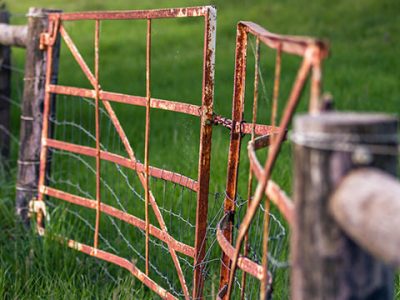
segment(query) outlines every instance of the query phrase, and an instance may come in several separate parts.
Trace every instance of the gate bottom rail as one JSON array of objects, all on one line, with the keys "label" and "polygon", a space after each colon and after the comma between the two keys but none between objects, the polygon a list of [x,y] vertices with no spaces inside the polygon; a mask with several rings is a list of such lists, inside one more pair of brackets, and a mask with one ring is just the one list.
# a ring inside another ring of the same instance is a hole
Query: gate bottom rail
[{"label": "gate bottom rail", "polygon": [[[127,270],[139,280],[148,287],[156,293],[163,299],[171,300],[175,300],[179,298],[177,298],[169,292],[160,286],[155,282],[148,276],[137,268],[134,263],[130,262],[128,259],[124,258],[103,250],[97,249],[93,247],[59,235],[55,235],[53,240],[56,240],[63,244],[65,244],[69,247],[73,249],[86,254],[117,265]],[[45,235],[46,231],[43,232]]]}]

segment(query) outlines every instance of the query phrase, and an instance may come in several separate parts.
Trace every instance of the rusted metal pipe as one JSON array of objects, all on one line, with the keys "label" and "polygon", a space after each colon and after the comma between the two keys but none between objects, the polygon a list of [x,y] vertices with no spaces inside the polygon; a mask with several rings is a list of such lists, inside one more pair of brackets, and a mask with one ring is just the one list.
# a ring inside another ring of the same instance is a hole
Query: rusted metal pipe
[{"label": "rusted metal pipe", "polygon": [[94,248],[97,249],[98,247],[98,239],[100,222],[101,190],[101,184],[100,180],[101,176],[101,168],[100,145],[100,136],[101,138],[100,129],[99,102],[100,101],[99,96],[100,87],[99,78],[99,53],[100,25],[100,21],[96,19],[95,26],[95,46],[94,44],[95,52],[95,63],[94,61],[95,69],[95,79],[96,83],[95,88],[95,123],[96,145],[96,199],[97,203],[96,212],[95,228],[94,239]]},{"label": "rusted metal pipe", "polygon": [[198,171],[198,175],[199,191],[197,195],[196,218],[195,246],[196,254],[194,264],[195,268],[194,273],[192,298],[197,299],[202,298],[203,294],[204,280],[204,270],[205,266],[203,262],[205,257],[207,243],[206,239],[207,231],[208,202],[209,192],[210,169],[211,153],[212,129],[213,108],[214,94],[215,60],[216,32],[216,9],[213,7],[208,7],[204,16],[204,41],[203,64],[202,101],[202,109],[200,139]]},{"label": "rusted metal pipe", "polygon": [[[257,37],[256,41],[255,52],[255,60],[254,83],[253,99],[252,120],[252,124],[251,141],[254,142],[255,136],[255,128],[257,120],[258,103],[258,99],[259,93],[258,94],[259,81],[260,69],[259,71],[260,61],[260,41]],[[247,188],[247,209],[251,204],[253,181],[253,173],[250,166],[249,168],[249,172]],[[242,276],[242,280],[241,284],[242,288],[241,293],[241,299],[245,299],[246,277],[247,273],[243,271]],[[244,239],[243,254],[246,258],[248,254],[249,243],[248,238],[248,231],[247,231]]]},{"label": "rusted metal pipe", "polygon": [[145,187],[145,217],[146,227],[145,234],[146,232],[145,243],[145,272],[147,276],[149,273],[149,223],[149,198],[150,194],[149,181],[149,148],[150,126],[150,112],[151,90],[150,84],[151,68],[151,19],[147,19],[147,32],[146,36],[147,41],[146,50],[146,113],[145,136],[144,163],[145,165],[145,180],[146,178]]},{"label": "rusted metal pipe", "polygon": [[[239,163],[241,141],[242,137],[241,133],[234,130],[231,130],[229,151],[227,172],[226,189],[226,197],[224,201],[224,212],[229,216],[225,223],[224,221],[223,234],[226,240],[230,243],[232,243],[233,237],[233,227],[236,195],[237,191],[237,178]],[[235,63],[234,92],[232,110],[232,128],[236,128],[235,124],[241,124],[243,119],[246,70],[247,45],[248,37],[244,27],[240,23],[237,28]],[[231,258],[223,251],[220,273],[220,281],[219,290],[223,289],[228,284],[230,271]]]},{"label": "rusted metal pipe", "polygon": [[[49,136],[49,121],[51,105],[51,100],[52,94],[45,88],[45,94],[44,101],[42,131],[41,139],[40,162],[39,175],[38,186],[39,190],[38,197],[38,201],[44,201],[43,192],[42,194],[41,190],[45,183],[46,177],[47,168],[48,148],[46,144],[46,141]],[[49,86],[52,82],[53,64],[53,56],[54,46],[57,38],[59,22],[57,21],[49,20],[48,26],[49,42],[47,46],[47,59],[46,72],[45,87]],[[39,234],[44,234],[44,218],[43,211],[38,211],[36,215],[37,227]]]}]

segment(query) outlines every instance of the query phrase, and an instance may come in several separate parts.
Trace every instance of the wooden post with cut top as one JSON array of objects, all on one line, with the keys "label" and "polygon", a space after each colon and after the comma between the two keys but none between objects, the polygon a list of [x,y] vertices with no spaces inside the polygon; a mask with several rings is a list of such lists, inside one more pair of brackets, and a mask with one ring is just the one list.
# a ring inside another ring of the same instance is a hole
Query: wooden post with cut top
[{"label": "wooden post with cut top", "polygon": [[[394,117],[382,114],[338,113],[328,113],[315,116],[300,116],[295,119],[293,139],[295,146],[294,183],[295,221],[292,237],[291,250],[292,269],[291,278],[291,289],[292,299],[298,300],[313,299],[393,299],[393,285],[394,273],[393,268],[374,256],[356,239],[347,234],[332,213],[335,208],[330,198],[344,178],[349,172],[362,168],[375,168],[392,175],[396,175],[397,131],[398,121]],[[365,180],[352,185],[352,190],[347,189],[348,210],[353,206],[354,197],[370,185],[369,177],[365,175]],[[341,201],[343,212],[346,205]],[[397,229],[393,227],[393,234]],[[362,231],[367,229],[357,228]]]},{"label": "wooden post with cut top", "polygon": [[[21,117],[20,140],[20,147],[18,163],[18,167],[16,201],[16,209],[17,213],[25,224],[28,224],[28,202],[37,195],[37,190],[39,174],[39,166],[41,143],[41,134],[43,118],[43,106],[45,91],[46,57],[46,51],[40,48],[40,35],[48,29],[48,22],[47,13],[52,11],[41,8],[30,8],[28,14],[28,33],[26,43],[25,73],[23,99]],[[59,38],[54,48],[53,65],[52,83],[57,83],[58,65],[60,44]],[[54,113],[55,105],[51,105]]]}]

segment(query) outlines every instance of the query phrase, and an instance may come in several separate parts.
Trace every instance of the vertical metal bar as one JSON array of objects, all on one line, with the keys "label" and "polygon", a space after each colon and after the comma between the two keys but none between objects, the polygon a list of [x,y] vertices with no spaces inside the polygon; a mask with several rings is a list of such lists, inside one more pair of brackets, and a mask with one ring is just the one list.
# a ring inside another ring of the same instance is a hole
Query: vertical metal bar
[{"label": "vertical metal bar", "polygon": [[[226,197],[224,201],[224,210],[225,214],[229,214],[228,221],[224,227],[223,230],[224,237],[231,243],[233,238],[233,218],[235,209],[235,205],[234,201],[236,197],[237,187],[237,178],[240,154],[241,136],[240,132],[235,131],[236,125],[237,123],[241,123],[243,119],[246,66],[247,44],[248,35],[243,24],[238,23],[237,29],[235,63],[234,91],[233,98],[232,119],[233,121],[230,139],[230,145],[228,163],[226,189]],[[228,284],[230,269],[230,258],[225,254],[223,253],[220,274],[220,279],[219,290],[223,289]],[[225,295],[224,299],[227,299]]]},{"label": "vertical metal bar", "polygon": [[268,292],[268,284],[269,280],[268,275],[268,249],[269,227],[269,222],[270,218],[269,214],[270,210],[270,201],[268,197],[266,197],[265,202],[264,220],[263,229],[263,254],[262,259],[263,277],[261,281],[260,298],[260,300],[267,300]]},{"label": "vertical metal bar", "polygon": [[[258,36],[256,40],[255,59],[255,63],[254,86],[253,100],[252,121],[252,125],[251,140],[254,141],[255,135],[255,127],[257,119],[258,101],[259,72],[260,72],[259,68],[260,54],[260,41]],[[248,183],[247,190],[248,188],[247,197],[247,209],[251,204],[252,190],[253,174],[250,167],[249,169]],[[245,299],[245,295],[246,277],[247,273],[242,271],[242,279],[241,284],[242,288],[241,295],[241,299]],[[247,230],[244,240],[244,247],[243,245],[244,251],[244,257],[248,256],[249,245],[248,236],[248,232]]]},{"label": "vertical metal bar", "polygon": [[[270,201],[267,196],[265,200],[264,212],[263,235],[263,254],[262,259],[263,277],[261,281],[260,299],[264,300],[267,299],[269,290],[268,289],[268,284],[269,280],[268,275],[268,249],[269,227],[269,222],[270,218],[269,214],[270,210]],[[277,49],[275,68],[274,81],[273,100],[273,104],[271,116],[272,126],[276,126],[278,104],[279,90],[280,85],[281,63],[281,44]],[[275,137],[274,134],[271,138],[272,145],[275,141]]]},{"label": "vertical metal bar", "polygon": [[145,175],[145,221],[146,225],[145,229],[146,233],[145,244],[145,256],[146,260],[145,265],[145,272],[147,276],[149,273],[149,199],[150,195],[149,186],[149,145],[150,123],[150,110],[151,92],[150,88],[151,62],[151,19],[147,19],[147,29],[146,62],[146,110],[145,145],[144,153]]},{"label": "vertical metal bar", "polygon": [[274,81],[273,98],[273,103],[271,117],[271,124],[272,126],[276,126],[277,122],[278,100],[279,94],[281,67],[281,60],[282,48],[281,44],[280,44],[277,49],[275,67]]},{"label": "vertical metal bar", "polygon": [[[48,151],[46,143],[49,131],[49,121],[51,93],[46,89],[45,92],[44,104],[43,113],[43,123],[41,139],[40,165],[39,172],[39,188],[38,201],[44,201],[44,196],[43,191],[45,179]],[[49,44],[47,50],[47,60],[46,73],[45,86],[47,87],[51,84],[51,79],[53,60],[53,46],[55,45]],[[44,234],[44,222],[43,218],[44,216],[42,211],[38,211],[36,215],[37,225],[37,229],[39,234]],[[57,21],[49,21],[48,32],[53,35],[53,30],[57,35]]]},{"label": "vertical metal bar", "polygon": [[95,26],[95,79],[96,83],[95,88],[95,117],[96,151],[96,203],[97,201],[96,210],[96,214],[94,242],[94,248],[97,249],[98,247],[98,239],[100,222],[100,218],[101,210],[100,212],[101,200],[101,188],[100,183],[101,170],[100,147],[100,131],[99,108],[99,93],[100,89],[99,80],[99,53],[100,21],[96,19]]},{"label": "vertical metal bar", "polygon": [[321,52],[319,47],[315,47],[316,52],[314,56],[312,65],[311,88],[311,95],[309,105],[309,112],[312,114],[317,114],[320,110],[320,103],[322,74],[321,57]]},{"label": "vertical metal bar", "polygon": [[204,276],[203,271],[205,267],[203,263],[206,247],[206,238],[209,190],[210,169],[211,149],[212,125],[213,109],[214,87],[215,59],[216,18],[216,9],[213,7],[208,7],[205,16],[205,26],[203,64],[202,107],[199,157],[198,174],[198,182],[199,190],[197,195],[195,245],[195,249],[193,289],[193,298],[196,299],[202,298],[204,282]]}]

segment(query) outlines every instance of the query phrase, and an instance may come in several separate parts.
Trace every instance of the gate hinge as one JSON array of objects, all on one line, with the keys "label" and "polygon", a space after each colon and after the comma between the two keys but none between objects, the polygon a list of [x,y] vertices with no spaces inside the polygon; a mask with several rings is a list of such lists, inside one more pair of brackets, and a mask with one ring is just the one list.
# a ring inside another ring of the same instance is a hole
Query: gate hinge
[{"label": "gate hinge", "polygon": [[45,50],[50,44],[50,34],[46,32],[40,34],[40,44],[39,46],[40,50]]}]

